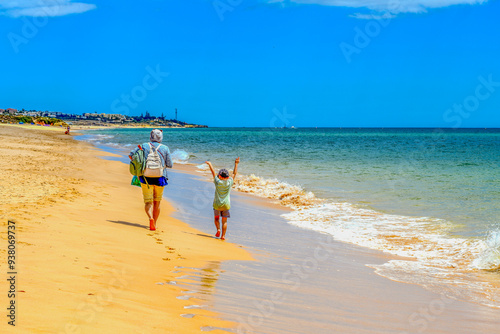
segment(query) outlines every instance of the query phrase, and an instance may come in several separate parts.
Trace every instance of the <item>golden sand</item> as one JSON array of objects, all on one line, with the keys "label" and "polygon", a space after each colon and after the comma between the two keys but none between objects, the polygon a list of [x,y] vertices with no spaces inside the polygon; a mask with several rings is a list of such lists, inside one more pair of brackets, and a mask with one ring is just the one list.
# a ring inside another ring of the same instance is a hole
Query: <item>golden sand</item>
[{"label": "golden sand", "polygon": [[[237,245],[210,238],[180,221],[169,217],[172,207],[164,200],[156,232],[149,231],[140,188],[130,186],[131,176],[123,163],[98,158],[107,154],[64,134],[65,129],[1,125],[0,130],[0,202],[0,265],[5,276],[7,265],[7,220],[15,221],[16,230],[16,328],[7,325],[8,285],[3,276],[0,294],[0,307],[3,311],[0,332],[61,333],[188,333],[199,332],[201,326],[230,327],[236,324],[218,319],[217,315],[205,310],[192,309],[187,312],[183,307],[197,302],[192,300],[178,300],[181,289],[175,285],[155,284],[176,279],[175,266],[202,267],[211,261],[222,261],[231,259],[250,260],[250,255]],[[181,313],[195,313],[193,318],[180,317]]]}]

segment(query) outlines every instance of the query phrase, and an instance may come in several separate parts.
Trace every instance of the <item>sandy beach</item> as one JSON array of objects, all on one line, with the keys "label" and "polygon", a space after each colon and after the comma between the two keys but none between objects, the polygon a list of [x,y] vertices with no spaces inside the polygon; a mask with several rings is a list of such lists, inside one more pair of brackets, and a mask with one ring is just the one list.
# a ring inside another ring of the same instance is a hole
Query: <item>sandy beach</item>
[{"label": "sandy beach", "polygon": [[[496,333],[500,323],[498,309],[479,304],[457,282],[449,281],[448,289],[400,282],[378,275],[374,268],[398,257],[334,240],[328,235],[290,225],[281,215],[291,210],[269,200],[234,191],[228,233],[228,243],[212,238],[211,203],[213,187],[206,172],[191,165],[176,164],[171,172],[157,232],[148,231],[140,189],[129,185],[131,179],[124,155],[108,153],[53,128],[2,126],[0,130],[2,175],[0,179],[2,230],[1,267],[7,273],[8,221],[16,222],[16,329],[4,322],[1,326],[3,332],[58,333],[197,333],[201,331],[272,334],[303,333]],[[9,305],[8,284],[2,284],[1,305]]]},{"label": "sandy beach", "polygon": [[[0,301],[3,311],[1,332],[34,333],[197,333],[202,326],[232,327],[237,324],[221,320],[212,312],[200,309],[190,310],[195,317],[180,317],[196,301],[176,298],[183,292],[175,285],[166,283],[175,279],[177,267],[203,267],[209,261],[252,260],[246,251],[234,244],[214,239],[171,217],[172,208],[164,200],[157,232],[149,232],[140,189],[129,185],[131,177],[125,164],[107,159],[110,155],[63,134],[63,130],[51,128],[44,129],[2,125],[0,129],[1,174],[0,178],[2,241],[0,264],[3,275]],[[6,283],[8,238],[8,220],[15,223],[16,256],[15,261],[15,299],[6,297],[9,287]],[[11,300],[15,300],[15,327],[8,325],[6,318],[7,308]]]},{"label": "sandy beach", "polygon": [[[404,1],[368,0],[148,1],[0,0],[1,49],[0,122],[0,333],[117,334],[500,334],[500,94],[499,1],[480,0]],[[129,172],[158,177],[141,179],[148,188]],[[162,185],[162,197],[153,188],[153,206],[150,186]]]}]

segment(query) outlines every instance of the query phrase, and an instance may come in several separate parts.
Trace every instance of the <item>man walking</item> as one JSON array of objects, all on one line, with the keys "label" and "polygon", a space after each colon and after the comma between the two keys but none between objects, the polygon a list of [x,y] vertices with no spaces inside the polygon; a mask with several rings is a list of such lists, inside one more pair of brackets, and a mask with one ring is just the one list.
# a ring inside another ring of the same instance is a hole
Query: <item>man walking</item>
[{"label": "man walking", "polygon": [[160,204],[164,188],[168,183],[167,171],[166,168],[172,168],[173,166],[170,154],[169,148],[161,143],[163,139],[163,130],[155,129],[150,132],[150,142],[140,145],[130,152],[129,157],[132,161],[132,157],[139,149],[144,151],[145,159],[145,166],[144,175],[139,177],[143,194],[145,205],[145,211],[149,219],[150,230],[156,230],[156,225],[160,212]]}]

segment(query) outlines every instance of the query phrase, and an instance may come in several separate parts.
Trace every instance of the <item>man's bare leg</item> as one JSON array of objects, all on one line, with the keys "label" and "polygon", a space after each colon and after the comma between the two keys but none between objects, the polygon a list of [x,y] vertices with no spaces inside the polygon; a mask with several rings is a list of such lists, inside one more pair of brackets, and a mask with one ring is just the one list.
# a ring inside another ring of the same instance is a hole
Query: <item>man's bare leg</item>
[{"label": "man's bare leg", "polygon": [[146,203],[145,204],[145,210],[150,222],[150,230],[154,230],[156,229],[155,225],[155,221],[153,217],[153,202],[148,202]]},{"label": "man's bare leg", "polygon": [[161,201],[154,201],[153,204],[153,218],[155,222],[155,226],[158,219],[160,212],[160,205]]},{"label": "man's bare leg", "polygon": [[219,216],[215,216],[214,219],[214,221],[217,231],[215,235],[215,237],[219,237],[220,235],[220,227]]},{"label": "man's bare leg", "polygon": [[149,219],[153,219],[153,202],[149,202],[145,203],[145,211]]},{"label": "man's bare leg", "polygon": [[221,240],[225,240],[225,236],[227,228],[227,219],[226,217],[222,217],[222,231]]}]

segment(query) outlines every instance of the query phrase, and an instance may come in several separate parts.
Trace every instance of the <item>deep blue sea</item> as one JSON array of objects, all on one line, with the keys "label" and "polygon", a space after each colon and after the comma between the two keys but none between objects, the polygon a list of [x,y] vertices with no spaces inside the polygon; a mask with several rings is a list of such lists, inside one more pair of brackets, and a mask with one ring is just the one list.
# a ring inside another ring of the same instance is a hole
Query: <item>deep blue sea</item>
[{"label": "deep blue sea", "polygon": [[[494,271],[500,269],[500,129],[345,129],[321,128],[287,129],[263,128],[204,128],[198,129],[164,129],[164,144],[168,146],[176,163],[194,163],[202,172],[205,168],[202,162],[209,160],[218,168],[232,168],[236,157],[240,157],[238,190],[279,201],[294,210],[285,216],[291,224],[333,235],[338,240],[417,259],[419,272],[433,269],[458,271],[467,273],[479,270]],[[108,129],[86,131],[81,139],[126,153],[137,144],[148,141],[150,129]],[[398,280],[397,272],[414,270],[416,262],[392,261],[384,267],[376,268],[381,274]]]}]

